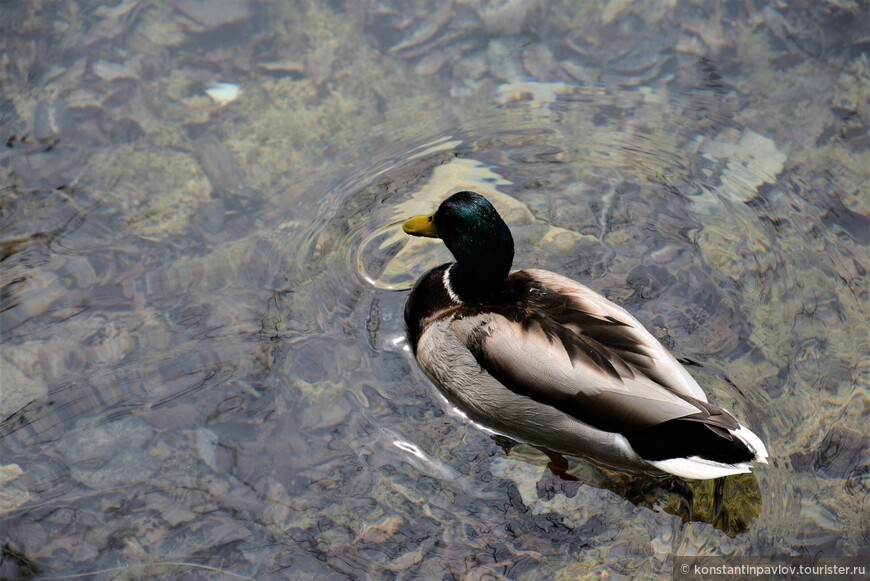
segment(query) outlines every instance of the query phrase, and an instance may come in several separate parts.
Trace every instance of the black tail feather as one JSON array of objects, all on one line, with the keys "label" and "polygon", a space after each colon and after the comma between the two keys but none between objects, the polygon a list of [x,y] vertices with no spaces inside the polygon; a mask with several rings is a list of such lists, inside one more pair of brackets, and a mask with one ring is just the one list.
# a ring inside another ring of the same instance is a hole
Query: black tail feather
[{"label": "black tail feather", "polygon": [[681,419],[674,419],[652,427],[630,433],[625,435],[634,450],[645,460],[656,461],[695,456],[722,463],[731,464],[752,461],[755,456],[754,452],[738,438],[733,437],[730,433],[725,436],[722,429],[696,421]]}]

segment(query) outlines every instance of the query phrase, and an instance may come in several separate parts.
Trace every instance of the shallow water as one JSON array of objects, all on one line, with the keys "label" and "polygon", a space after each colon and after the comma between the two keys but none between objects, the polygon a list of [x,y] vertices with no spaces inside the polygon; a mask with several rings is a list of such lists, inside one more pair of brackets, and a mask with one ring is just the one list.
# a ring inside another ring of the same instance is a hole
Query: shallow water
[{"label": "shallow water", "polygon": [[[537,2],[347,3],[224,1],[203,12],[203,1],[122,2],[113,6],[61,1],[2,5],[0,216],[2,291],[0,375],[0,577],[54,578],[102,571],[98,578],[573,578],[583,575],[672,577],[674,555],[855,555],[868,553],[868,465],[868,131],[867,8],[847,2],[771,4],[591,2],[580,7]],[[397,224],[461,188],[484,192],[507,218],[517,242],[516,267],[544,267],[582,281],[632,312],[689,367],[713,401],[730,409],[765,440],[772,460],[749,477],[701,483],[610,471],[582,458],[571,459],[568,478],[546,471],[547,457],[526,446],[508,447],[452,411],[409,356],[400,318],[407,288],[427,267],[449,259],[439,243],[400,237]],[[211,92],[218,82],[238,84],[239,94]]]}]

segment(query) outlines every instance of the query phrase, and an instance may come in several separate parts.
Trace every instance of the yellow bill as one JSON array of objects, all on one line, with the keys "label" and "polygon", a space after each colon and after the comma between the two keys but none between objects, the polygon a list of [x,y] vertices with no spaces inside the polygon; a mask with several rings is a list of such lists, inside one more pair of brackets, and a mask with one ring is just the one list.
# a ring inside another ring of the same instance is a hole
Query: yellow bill
[{"label": "yellow bill", "polygon": [[415,236],[419,236],[437,238],[438,234],[435,223],[434,215],[421,215],[413,217],[403,223],[403,231],[407,234]]}]

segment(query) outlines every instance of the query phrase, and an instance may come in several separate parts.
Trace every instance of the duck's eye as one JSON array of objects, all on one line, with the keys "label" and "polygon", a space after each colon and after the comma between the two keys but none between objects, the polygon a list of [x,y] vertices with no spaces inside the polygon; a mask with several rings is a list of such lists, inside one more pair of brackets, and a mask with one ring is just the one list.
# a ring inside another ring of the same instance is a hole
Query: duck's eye
[{"label": "duck's eye", "polygon": [[433,218],[431,215],[427,217],[427,221],[430,222],[432,222]]}]

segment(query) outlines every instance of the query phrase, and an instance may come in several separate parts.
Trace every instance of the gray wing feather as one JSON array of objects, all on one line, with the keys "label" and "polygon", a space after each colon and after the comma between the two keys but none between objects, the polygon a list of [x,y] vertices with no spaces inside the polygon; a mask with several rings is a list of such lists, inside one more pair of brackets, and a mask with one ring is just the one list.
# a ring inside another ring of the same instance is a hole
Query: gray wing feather
[{"label": "gray wing feather", "polygon": [[451,321],[449,328],[474,356],[479,365],[511,391],[556,408],[565,413],[602,430],[627,433],[679,418],[696,418],[701,422],[718,412],[717,408],[706,403],[706,398],[695,381],[663,346],[630,314],[579,283],[546,271],[528,270],[522,272],[531,277],[543,288],[556,294],[563,300],[549,319],[546,312],[522,321],[512,320],[500,313],[488,312],[458,316]]},{"label": "gray wing feather", "polygon": [[594,315],[603,320],[617,321],[623,325],[625,330],[621,340],[613,340],[607,341],[609,348],[649,377],[669,390],[706,402],[707,398],[698,384],[685,369],[661,343],[654,337],[628,312],[597,293],[571,279],[545,270],[531,269],[524,271],[545,287],[570,299],[574,308]]}]

